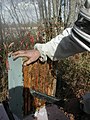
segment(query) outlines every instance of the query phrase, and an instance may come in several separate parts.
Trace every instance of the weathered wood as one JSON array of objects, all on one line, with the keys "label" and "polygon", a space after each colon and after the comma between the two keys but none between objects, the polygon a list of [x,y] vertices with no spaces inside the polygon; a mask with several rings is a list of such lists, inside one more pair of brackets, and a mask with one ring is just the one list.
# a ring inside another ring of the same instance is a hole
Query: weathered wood
[{"label": "weathered wood", "polygon": [[15,60],[11,57],[8,58],[9,62],[9,66],[10,68],[8,72],[8,81],[10,101],[10,105],[12,112],[16,114],[19,118],[21,118],[26,115],[30,114],[33,110],[34,108],[36,109],[41,107],[44,106],[46,101],[32,96],[30,92],[30,89],[32,89],[39,92],[52,96],[55,96],[56,86],[56,78],[52,73],[53,69],[52,68],[52,64],[47,62],[45,63],[41,63],[38,61],[34,63],[27,66],[23,66],[23,62],[26,61],[22,58],[19,58]]}]

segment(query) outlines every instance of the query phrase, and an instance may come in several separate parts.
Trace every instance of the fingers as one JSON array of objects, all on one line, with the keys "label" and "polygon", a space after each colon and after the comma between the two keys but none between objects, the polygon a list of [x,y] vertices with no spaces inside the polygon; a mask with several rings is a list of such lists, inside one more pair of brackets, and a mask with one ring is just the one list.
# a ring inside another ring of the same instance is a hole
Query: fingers
[{"label": "fingers", "polygon": [[24,61],[24,66],[28,65],[35,61],[36,60],[30,59],[28,60],[25,62]]},{"label": "fingers", "polygon": [[12,52],[13,59],[17,59],[19,57],[27,57],[28,59],[24,64],[25,66],[31,63],[36,61],[39,57],[40,55],[39,51],[35,50],[28,50],[24,51],[26,50],[20,50],[22,51],[17,51],[13,53]]},{"label": "fingers", "polygon": [[20,54],[24,54],[26,52],[23,50],[19,51],[17,51],[11,54],[14,56]]},{"label": "fingers", "polygon": [[15,59],[19,57],[23,57],[24,56],[25,58],[26,54],[19,54],[14,56],[13,55],[13,59]]},{"label": "fingers", "polygon": [[16,59],[16,58],[25,56],[26,57],[27,56],[25,51],[21,50],[23,51],[17,51],[13,53],[12,54],[13,58]]},{"label": "fingers", "polygon": [[8,53],[9,58],[11,56],[13,52],[12,51]]}]

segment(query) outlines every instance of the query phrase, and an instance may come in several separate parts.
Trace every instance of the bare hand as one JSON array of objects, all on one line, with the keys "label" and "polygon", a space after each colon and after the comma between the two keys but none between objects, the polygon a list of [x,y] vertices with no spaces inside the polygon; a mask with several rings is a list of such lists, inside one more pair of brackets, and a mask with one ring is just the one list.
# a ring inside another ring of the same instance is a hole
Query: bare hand
[{"label": "bare hand", "polygon": [[27,57],[29,59],[25,62],[24,63],[25,66],[31,63],[36,61],[40,56],[40,52],[37,50],[19,50],[21,51],[17,51],[13,53],[12,54],[12,55],[14,58],[15,59],[19,57]]}]

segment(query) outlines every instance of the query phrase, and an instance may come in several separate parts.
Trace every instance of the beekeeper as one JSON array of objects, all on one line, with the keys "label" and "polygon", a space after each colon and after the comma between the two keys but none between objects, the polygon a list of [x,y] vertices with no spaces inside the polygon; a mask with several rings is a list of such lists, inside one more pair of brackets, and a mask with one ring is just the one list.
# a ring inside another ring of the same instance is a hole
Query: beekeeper
[{"label": "beekeeper", "polygon": [[61,33],[63,34],[60,34],[54,38],[50,41],[46,43],[41,44],[39,43],[35,44],[34,49],[35,50],[25,50],[17,51],[13,53],[14,58],[21,57],[19,56],[24,56],[28,57],[28,60],[23,64],[26,65],[27,65],[35,61],[39,58],[42,61],[47,61],[47,57],[48,57],[53,61],[59,60],[63,58],[65,58],[69,56],[73,56],[72,55],[86,51],[90,51],[90,0],[86,0],[85,4],[84,5],[81,9],[78,15],[78,19],[75,22],[73,27],[71,28],[67,28]]}]

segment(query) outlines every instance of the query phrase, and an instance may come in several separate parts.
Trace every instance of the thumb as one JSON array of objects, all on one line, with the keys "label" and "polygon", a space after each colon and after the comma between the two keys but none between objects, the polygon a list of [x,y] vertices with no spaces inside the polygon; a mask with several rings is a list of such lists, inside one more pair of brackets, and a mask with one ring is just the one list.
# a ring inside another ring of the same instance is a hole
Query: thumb
[{"label": "thumb", "polygon": [[24,66],[28,65],[34,61],[30,61],[32,60],[31,59],[27,60],[25,63],[24,61]]}]

